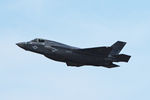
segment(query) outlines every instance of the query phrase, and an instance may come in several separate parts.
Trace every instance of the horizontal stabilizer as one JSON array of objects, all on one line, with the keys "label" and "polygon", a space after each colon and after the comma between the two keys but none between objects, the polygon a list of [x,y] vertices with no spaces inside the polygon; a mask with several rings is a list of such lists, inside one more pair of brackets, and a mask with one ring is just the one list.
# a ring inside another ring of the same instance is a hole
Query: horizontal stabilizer
[{"label": "horizontal stabilizer", "polygon": [[111,68],[120,67],[120,66],[112,63],[109,65],[104,67]]},{"label": "horizontal stabilizer", "polygon": [[121,54],[116,57],[118,62],[128,62],[131,57],[131,56],[123,54]]},{"label": "horizontal stabilizer", "polygon": [[83,53],[92,54],[102,56],[108,56],[109,54],[112,50],[112,48],[110,47],[94,47],[96,48],[92,48],[80,49],[76,50],[79,51]]}]

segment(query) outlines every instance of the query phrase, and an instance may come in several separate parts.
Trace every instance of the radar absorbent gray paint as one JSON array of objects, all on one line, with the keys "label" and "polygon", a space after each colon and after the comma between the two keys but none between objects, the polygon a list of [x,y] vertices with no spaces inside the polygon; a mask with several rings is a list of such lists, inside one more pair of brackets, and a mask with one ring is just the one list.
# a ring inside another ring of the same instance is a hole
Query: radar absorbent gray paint
[{"label": "radar absorbent gray paint", "polygon": [[34,39],[34,40],[27,42],[22,42],[15,44],[17,45],[21,48],[26,50],[29,51],[41,54],[48,58],[52,59],[56,61],[64,62],[68,65],[66,66],[74,66],[78,67],[86,65],[101,66],[105,66],[103,67],[110,68],[118,67],[120,66],[112,63],[115,62],[128,62],[131,56],[124,54],[119,54],[121,50],[122,50],[126,43],[127,42],[118,41],[111,46],[109,47],[104,47],[86,48],[83,49],[81,48],[74,47],[60,43],[53,41],[42,39]]}]

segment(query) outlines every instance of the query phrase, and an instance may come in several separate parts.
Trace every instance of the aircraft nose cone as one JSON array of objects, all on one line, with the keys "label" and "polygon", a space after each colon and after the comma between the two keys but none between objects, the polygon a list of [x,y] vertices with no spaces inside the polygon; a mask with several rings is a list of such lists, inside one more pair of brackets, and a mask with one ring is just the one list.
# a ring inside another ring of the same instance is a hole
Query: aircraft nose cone
[{"label": "aircraft nose cone", "polygon": [[19,42],[21,43],[17,43],[15,44],[21,48],[25,49],[25,42]]}]

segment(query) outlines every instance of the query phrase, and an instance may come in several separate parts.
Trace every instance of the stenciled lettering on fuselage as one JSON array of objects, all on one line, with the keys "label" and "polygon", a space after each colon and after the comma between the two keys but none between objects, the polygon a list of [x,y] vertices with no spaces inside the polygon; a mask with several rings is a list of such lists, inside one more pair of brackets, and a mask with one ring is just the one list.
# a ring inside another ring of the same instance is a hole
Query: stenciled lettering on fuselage
[{"label": "stenciled lettering on fuselage", "polygon": [[44,47],[48,48],[53,52],[55,52],[59,50],[51,46],[46,46]]}]

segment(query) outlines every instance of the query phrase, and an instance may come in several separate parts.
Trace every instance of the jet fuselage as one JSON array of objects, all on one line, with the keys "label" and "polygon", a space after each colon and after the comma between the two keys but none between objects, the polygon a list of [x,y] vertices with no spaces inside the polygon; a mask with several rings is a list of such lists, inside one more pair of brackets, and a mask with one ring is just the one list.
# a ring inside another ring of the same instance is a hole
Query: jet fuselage
[{"label": "jet fuselage", "polygon": [[[28,51],[30,51],[41,54],[48,58],[52,59],[56,61],[64,62],[69,66],[77,66],[77,67],[85,65],[102,66],[104,66],[108,68],[117,67],[119,66],[112,63],[113,62],[118,62],[120,61],[116,59],[119,57],[119,54],[115,55],[111,55],[111,53],[113,49],[112,47],[103,47],[91,48],[83,49],[75,47],[74,47],[60,43],[53,41],[42,39],[34,39],[34,40],[27,42],[23,42],[17,43],[18,46]],[[130,56],[126,55],[124,56],[123,54],[124,57],[121,58],[127,57],[123,59],[125,63],[126,62],[129,60]],[[123,41],[122,43],[124,43]]]}]

